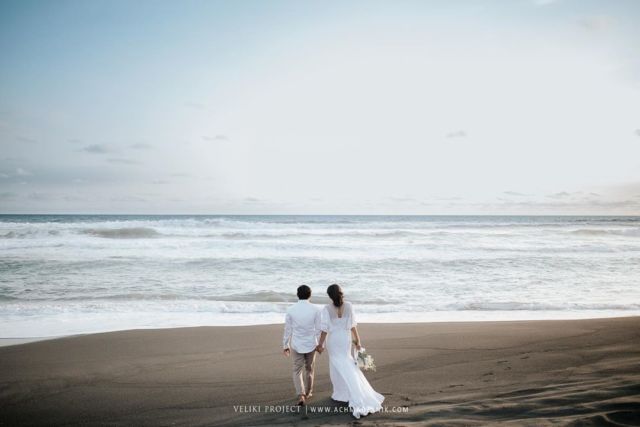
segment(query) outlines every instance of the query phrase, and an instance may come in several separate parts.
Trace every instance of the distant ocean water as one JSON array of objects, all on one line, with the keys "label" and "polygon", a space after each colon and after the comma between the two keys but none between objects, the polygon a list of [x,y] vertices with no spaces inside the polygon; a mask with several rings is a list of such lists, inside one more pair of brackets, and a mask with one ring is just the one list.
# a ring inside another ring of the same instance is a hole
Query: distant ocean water
[{"label": "distant ocean water", "polygon": [[640,217],[360,216],[116,216],[82,215],[0,215],[0,337],[40,337],[124,329],[204,325],[233,325],[281,322],[287,305],[295,300],[295,288],[302,283],[312,286],[314,303],[326,303],[325,290],[330,283],[341,283],[348,299],[355,303],[360,321],[383,322],[573,318],[640,315]]}]

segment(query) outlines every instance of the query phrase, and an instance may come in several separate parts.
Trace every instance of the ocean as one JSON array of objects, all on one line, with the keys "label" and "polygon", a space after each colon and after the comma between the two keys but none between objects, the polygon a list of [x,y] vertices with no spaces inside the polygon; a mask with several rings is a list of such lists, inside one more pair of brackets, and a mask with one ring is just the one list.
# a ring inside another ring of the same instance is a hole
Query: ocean
[{"label": "ocean", "polygon": [[355,306],[359,322],[402,322],[553,319],[640,315],[640,217],[514,216],[186,216],[156,215],[0,215],[0,338],[45,337],[125,329],[212,325],[244,325],[282,322],[286,307],[296,300],[295,290],[302,283],[313,289],[312,302],[326,304],[325,287],[338,282]]}]

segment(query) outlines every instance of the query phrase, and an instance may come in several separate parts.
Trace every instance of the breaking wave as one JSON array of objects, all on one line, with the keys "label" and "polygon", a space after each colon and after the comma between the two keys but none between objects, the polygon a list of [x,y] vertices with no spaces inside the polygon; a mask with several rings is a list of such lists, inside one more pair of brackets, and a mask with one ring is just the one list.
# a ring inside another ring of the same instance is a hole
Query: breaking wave
[{"label": "breaking wave", "polygon": [[81,230],[83,232],[81,233],[98,237],[116,239],[126,239],[149,238],[153,238],[161,235],[154,228],[138,227],[133,228],[117,228],[113,229],[93,228]]}]

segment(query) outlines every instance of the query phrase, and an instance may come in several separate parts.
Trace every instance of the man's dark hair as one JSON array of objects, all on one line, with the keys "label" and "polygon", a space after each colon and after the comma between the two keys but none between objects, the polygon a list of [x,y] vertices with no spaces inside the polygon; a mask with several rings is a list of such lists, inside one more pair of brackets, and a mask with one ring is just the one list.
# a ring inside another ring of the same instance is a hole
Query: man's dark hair
[{"label": "man's dark hair", "polygon": [[297,295],[300,300],[306,300],[310,298],[311,294],[311,289],[306,285],[302,285],[297,288]]}]

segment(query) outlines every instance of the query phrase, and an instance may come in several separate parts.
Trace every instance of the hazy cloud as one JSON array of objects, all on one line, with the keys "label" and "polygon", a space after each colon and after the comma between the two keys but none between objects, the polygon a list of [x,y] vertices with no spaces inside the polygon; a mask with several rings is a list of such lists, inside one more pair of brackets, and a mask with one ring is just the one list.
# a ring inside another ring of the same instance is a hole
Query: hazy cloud
[{"label": "hazy cloud", "polygon": [[79,139],[73,138],[69,138],[71,139],[67,139],[67,143],[68,142],[72,144],[80,144],[82,141]]},{"label": "hazy cloud", "polygon": [[108,147],[104,145],[100,144],[92,144],[82,148],[82,151],[95,154],[102,154],[109,153],[110,151]]},{"label": "hazy cloud", "polygon": [[229,140],[228,136],[227,136],[223,134],[218,134],[214,136],[202,136],[202,139],[209,142],[223,141],[227,141]]},{"label": "hazy cloud", "polygon": [[0,173],[0,178],[7,179],[7,178],[32,176],[33,174],[29,171],[21,167],[17,167],[14,171],[15,172],[4,172]]},{"label": "hazy cloud", "polygon": [[117,164],[134,165],[141,164],[141,162],[134,160],[123,158],[111,158],[107,160],[107,161],[111,163]]},{"label": "hazy cloud", "polygon": [[28,199],[38,201],[48,201],[53,199],[54,198],[51,194],[47,193],[37,192],[33,192],[28,195]]},{"label": "hazy cloud", "polygon": [[63,195],[63,200],[70,202],[83,202],[90,201],[90,199],[89,198],[77,195],[65,195],[64,197]]},{"label": "hazy cloud", "polygon": [[467,132],[463,130],[459,130],[457,131],[453,131],[446,134],[446,138],[452,139],[453,138],[466,138],[467,136]]},{"label": "hazy cloud", "polygon": [[511,196],[524,197],[530,196],[530,195],[518,192],[512,191],[504,191],[503,194]]},{"label": "hazy cloud", "polygon": [[32,138],[30,138],[22,136],[18,136],[17,139],[20,142],[32,144],[37,143],[38,141]]},{"label": "hazy cloud", "polygon": [[538,6],[544,6],[552,4],[557,2],[560,0],[533,0],[533,3]]},{"label": "hazy cloud", "polygon": [[152,146],[148,144],[144,143],[138,143],[130,145],[131,148],[138,150],[147,150],[152,148]]},{"label": "hazy cloud", "polygon": [[571,193],[570,193],[563,191],[564,192],[559,192],[547,195],[546,197],[554,199],[562,199],[567,198],[571,196]]},{"label": "hazy cloud", "polygon": [[189,108],[194,109],[201,110],[205,110],[206,108],[206,106],[204,104],[196,102],[186,102],[184,105]]},{"label": "hazy cloud", "polygon": [[393,196],[388,198],[394,202],[406,203],[407,202],[415,202],[416,200],[416,199],[409,197],[401,197]]},{"label": "hazy cloud", "polygon": [[636,135],[639,136],[640,136],[640,129],[636,129],[635,132]]},{"label": "hazy cloud", "polygon": [[115,202],[145,202],[146,200],[147,199],[138,196],[132,195],[122,195],[118,196],[110,197],[110,201]]},{"label": "hazy cloud", "polygon": [[23,176],[21,177],[27,176],[31,176],[32,174],[32,173],[20,167],[16,169],[16,175],[19,176]]},{"label": "hazy cloud", "polygon": [[0,194],[0,200],[12,200],[16,199],[17,196],[18,195],[12,192],[3,192],[1,193]]},{"label": "hazy cloud", "polygon": [[610,16],[602,15],[597,16],[593,16],[582,18],[578,22],[583,28],[589,31],[602,31],[606,30],[610,28],[615,21]]}]

